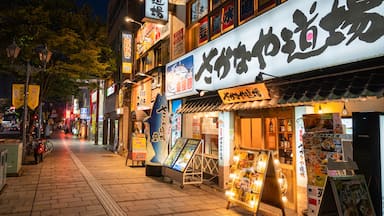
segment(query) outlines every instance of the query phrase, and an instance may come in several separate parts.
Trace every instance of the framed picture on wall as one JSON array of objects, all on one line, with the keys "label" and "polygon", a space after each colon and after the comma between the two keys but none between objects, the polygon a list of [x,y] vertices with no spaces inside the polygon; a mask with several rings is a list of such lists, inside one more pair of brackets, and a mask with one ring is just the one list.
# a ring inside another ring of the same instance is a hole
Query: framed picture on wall
[{"label": "framed picture on wall", "polygon": [[245,21],[252,17],[254,15],[255,7],[254,0],[239,0],[239,8],[238,6],[239,14],[239,23],[241,24]]},{"label": "framed picture on wall", "polygon": [[211,10],[215,9],[216,8],[221,4],[221,0],[210,0],[211,4]]},{"label": "framed picture on wall", "polygon": [[214,38],[218,36],[221,32],[221,13],[219,12],[216,13],[211,16],[211,38]]},{"label": "framed picture on wall", "polygon": [[225,31],[223,32],[230,30],[232,27],[233,29],[234,21],[234,3],[232,2],[223,7],[222,14],[222,31]]},{"label": "framed picture on wall", "polygon": [[275,3],[275,0],[257,0],[258,2],[258,11],[261,11],[271,6]]},{"label": "framed picture on wall", "polygon": [[202,19],[199,22],[199,44],[200,44],[204,43],[208,41],[208,33],[209,29],[208,22],[208,17],[206,17]]},{"label": "framed picture on wall", "polygon": [[192,23],[198,20],[204,16],[208,13],[208,0],[195,0],[191,5],[190,9],[191,19],[191,23]]}]

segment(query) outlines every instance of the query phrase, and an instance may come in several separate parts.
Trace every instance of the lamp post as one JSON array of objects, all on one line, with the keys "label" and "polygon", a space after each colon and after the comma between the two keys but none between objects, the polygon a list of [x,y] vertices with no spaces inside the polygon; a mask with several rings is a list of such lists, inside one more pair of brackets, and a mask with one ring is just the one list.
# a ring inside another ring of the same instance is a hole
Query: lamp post
[{"label": "lamp post", "polygon": [[[52,55],[52,52],[48,50],[47,45],[44,45],[44,48],[39,51],[38,52],[40,61],[43,63],[43,72],[46,73],[46,66],[50,59]],[[42,89],[40,89],[39,104],[39,121],[38,123],[39,127],[38,138],[41,138],[42,120],[42,100],[41,93]]]},{"label": "lamp post", "polygon": [[[27,140],[27,135],[26,137],[27,132],[28,110],[28,90],[31,67],[30,69],[30,62],[28,58],[27,62],[26,81],[24,88],[24,109],[23,122],[22,141],[22,146],[23,144],[22,151],[22,159],[23,163],[25,159],[25,151]],[[10,45],[6,48],[7,56],[11,59],[12,63],[17,58],[19,53],[21,49],[16,45],[15,41],[12,42],[14,43]]]}]

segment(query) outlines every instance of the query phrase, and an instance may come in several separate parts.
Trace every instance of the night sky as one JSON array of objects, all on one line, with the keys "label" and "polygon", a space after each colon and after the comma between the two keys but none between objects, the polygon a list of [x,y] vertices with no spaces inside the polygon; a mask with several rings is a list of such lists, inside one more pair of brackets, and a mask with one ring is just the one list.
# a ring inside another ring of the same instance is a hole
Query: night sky
[{"label": "night sky", "polygon": [[87,4],[91,6],[93,8],[95,15],[99,16],[102,20],[106,21],[107,14],[108,0],[77,0],[78,4],[82,5],[83,4]]}]

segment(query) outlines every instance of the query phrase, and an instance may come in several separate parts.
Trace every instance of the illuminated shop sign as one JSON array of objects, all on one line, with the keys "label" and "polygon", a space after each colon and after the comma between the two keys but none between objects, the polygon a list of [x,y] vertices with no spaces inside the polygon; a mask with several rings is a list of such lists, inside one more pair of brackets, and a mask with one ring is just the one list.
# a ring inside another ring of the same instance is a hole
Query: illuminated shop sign
[{"label": "illuminated shop sign", "polygon": [[166,95],[167,99],[170,99],[178,97],[191,95],[195,93],[193,90],[193,56],[187,56],[173,63],[166,66]]},{"label": "illuminated shop sign", "polygon": [[[193,55],[194,85],[195,89],[213,90],[226,88],[255,82],[258,73],[262,72],[278,76],[283,76],[347,63],[377,57],[384,55],[384,21],[383,17],[384,11],[384,5],[382,1],[361,1],[337,1],[310,1],[290,0],[218,38],[190,52],[188,56]],[[177,59],[169,64],[170,66],[181,60]]]},{"label": "illuminated shop sign", "polygon": [[122,34],[122,73],[131,73],[132,71],[132,34],[124,32]]},{"label": "illuminated shop sign", "polygon": [[221,90],[218,91],[218,93],[225,104],[240,102],[253,101],[257,100],[270,99],[270,97],[267,89],[264,83],[259,83],[261,84],[257,84],[245,86]]},{"label": "illuminated shop sign", "polygon": [[168,0],[146,0],[145,3],[145,17],[146,19],[162,21],[168,21]]}]

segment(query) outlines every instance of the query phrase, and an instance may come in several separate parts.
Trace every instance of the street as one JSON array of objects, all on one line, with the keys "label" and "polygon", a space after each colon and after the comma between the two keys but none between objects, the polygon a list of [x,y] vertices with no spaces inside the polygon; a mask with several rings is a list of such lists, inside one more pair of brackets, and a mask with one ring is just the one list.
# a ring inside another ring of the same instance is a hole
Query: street
[{"label": "street", "polygon": [[[18,177],[6,177],[7,184],[0,195],[0,215],[112,215],[224,215],[252,215],[252,213],[232,204],[230,209],[226,209],[227,202],[223,192],[206,185],[199,187],[192,185],[186,185],[182,190],[179,183],[175,182],[171,183],[162,178],[145,177],[145,167],[133,167],[125,166],[125,158],[108,150],[102,145],[95,145],[89,141],[79,139],[63,133],[59,133],[51,140],[55,146],[53,152],[46,156],[43,162],[36,165],[23,165],[23,174]],[[261,205],[261,209],[267,209],[270,207]]]}]

